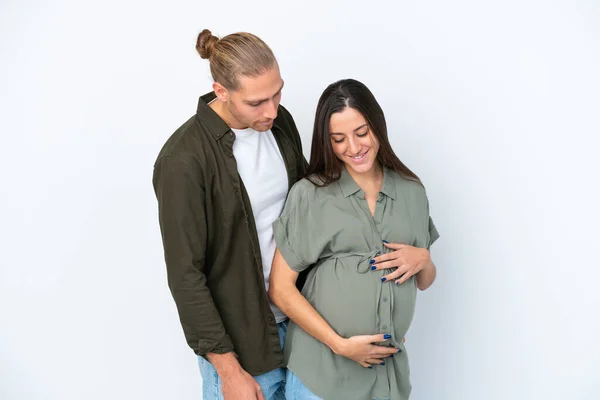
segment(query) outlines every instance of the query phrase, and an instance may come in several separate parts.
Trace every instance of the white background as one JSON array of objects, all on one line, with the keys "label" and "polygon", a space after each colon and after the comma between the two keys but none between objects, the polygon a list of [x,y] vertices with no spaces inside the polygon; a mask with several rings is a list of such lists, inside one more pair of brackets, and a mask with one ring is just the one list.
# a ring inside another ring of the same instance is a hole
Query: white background
[{"label": "white background", "polygon": [[417,315],[406,342],[411,356],[413,400],[598,399],[600,387],[600,275],[598,262],[600,93],[600,4],[594,0],[414,1],[315,1],[162,1],[120,0],[93,1],[57,0],[52,2],[5,0],[0,1],[0,247],[0,399],[201,399],[201,381],[194,354],[187,348],[167,284],[151,176],[154,159],[167,137],[195,111],[198,96],[210,90],[208,64],[194,50],[197,33],[205,27],[220,35],[246,30],[261,36],[276,52],[286,84],[282,101],[296,117],[308,156],[314,111],[319,94],[330,82],[350,76],[370,86],[386,113],[392,144],[402,160],[420,176],[427,187],[433,216],[442,236],[431,251],[440,271],[434,287],[419,295]]}]

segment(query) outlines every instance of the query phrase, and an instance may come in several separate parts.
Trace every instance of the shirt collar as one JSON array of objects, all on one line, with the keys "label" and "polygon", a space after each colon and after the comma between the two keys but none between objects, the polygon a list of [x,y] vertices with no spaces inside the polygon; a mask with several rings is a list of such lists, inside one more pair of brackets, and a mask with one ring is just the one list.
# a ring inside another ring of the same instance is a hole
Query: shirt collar
[{"label": "shirt collar", "polygon": [[342,166],[341,171],[340,177],[338,181],[344,197],[348,197],[356,193],[361,190],[352,177],[346,170],[345,166]]},{"label": "shirt collar", "polygon": [[[357,184],[352,177],[343,165],[339,181],[338,182],[344,197],[348,197],[362,191],[362,190]],[[384,178],[382,188],[380,192],[389,197],[395,200],[397,196],[396,189],[393,180],[393,171],[386,167],[384,169]]]},{"label": "shirt collar", "polygon": [[196,117],[198,121],[205,125],[208,131],[213,135],[215,139],[219,139],[228,132],[230,128],[208,104],[216,98],[216,94],[214,92],[210,92],[200,97],[198,105]]},{"label": "shirt collar", "polygon": [[384,179],[382,187],[381,192],[396,201],[397,194],[396,190],[396,186],[394,183],[394,171],[384,166]]}]

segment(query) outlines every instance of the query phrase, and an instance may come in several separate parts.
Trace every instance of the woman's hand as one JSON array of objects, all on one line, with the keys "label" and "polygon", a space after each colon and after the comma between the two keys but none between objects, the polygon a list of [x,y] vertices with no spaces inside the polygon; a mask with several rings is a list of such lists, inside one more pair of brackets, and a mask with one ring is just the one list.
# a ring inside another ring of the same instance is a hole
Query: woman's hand
[{"label": "woman's hand", "polygon": [[348,338],[340,338],[338,342],[331,348],[336,354],[341,355],[354,361],[366,368],[376,365],[383,365],[385,359],[392,356],[400,351],[400,349],[378,345],[373,343],[385,342],[392,337],[388,334],[380,334],[376,335],[361,335]]},{"label": "woman's hand", "polygon": [[429,251],[423,248],[418,248],[410,245],[384,242],[385,246],[393,251],[374,258],[371,269],[374,270],[382,270],[390,268],[397,268],[396,270],[382,278],[382,281],[388,281],[395,280],[395,284],[401,284],[408,280],[409,278],[427,268],[434,268]]}]

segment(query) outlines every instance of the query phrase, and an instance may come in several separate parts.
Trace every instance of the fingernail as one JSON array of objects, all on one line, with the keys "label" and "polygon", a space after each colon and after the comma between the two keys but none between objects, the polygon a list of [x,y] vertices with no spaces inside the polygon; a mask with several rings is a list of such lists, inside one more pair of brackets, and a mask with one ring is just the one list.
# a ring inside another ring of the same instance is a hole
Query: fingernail
[{"label": "fingernail", "polygon": [[384,334],[384,339],[386,340],[391,339],[392,336],[389,334]]},{"label": "fingernail", "polygon": [[396,281],[395,284],[398,285],[399,285],[399,281]]},{"label": "fingernail", "polygon": [[383,277],[381,278],[381,282],[383,282],[387,280],[385,279],[387,278]]},{"label": "fingernail", "polygon": [[383,243],[389,244],[389,242],[385,240],[383,240]]},{"label": "fingernail", "polygon": [[372,270],[376,270],[377,267],[376,266],[372,266],[371,269]]},{"label": "fingernail", "polygon": [[369,264],[374,264],[375,262],[374,258],[373,260],[372,258],[369,262],[371,263]]},{"label": "fingernail", "polygon": [[369,366],[368,369],[372,369],[372,366]]},{"label": "fingernail", "polygon": [[394,357],[392,353],[390,356],[392,359]]},{"label": "fingernail", "polygon": [[383,362],[379,365],[385,365],[385,362]]},{"label": "fingernail", "polygon": [[401,353],[403,351],[400,349],[398,349],[398,353]]}]

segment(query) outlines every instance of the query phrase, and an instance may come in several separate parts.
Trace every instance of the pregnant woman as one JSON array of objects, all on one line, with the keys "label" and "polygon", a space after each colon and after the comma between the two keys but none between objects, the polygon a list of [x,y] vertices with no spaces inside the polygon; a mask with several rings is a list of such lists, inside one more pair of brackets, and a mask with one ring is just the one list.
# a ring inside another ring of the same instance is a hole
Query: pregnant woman
[{"label": "pregnant woman", "polygon": [[[272,269],[269,295],[274,303],[290,318],[284,353],[288,365],[286,395],[287,400],[408,399],[411,391],[408,360],[403,340],[413,318],[417,289],[424,290],[432,284],[437,274],[428,249],[439,236],[429,214],[429,205],[425,190],[419,178],[398,159],[390,145],[383,111],[368,88],[358,81],[348,79],[331,84],[320,97],[316,113],[310,163],[306,178],[298,182],[289,193],[283,213],[273,226],[277,246]],[[311,267],[301,294],[295,286],[299,273]]]}]

